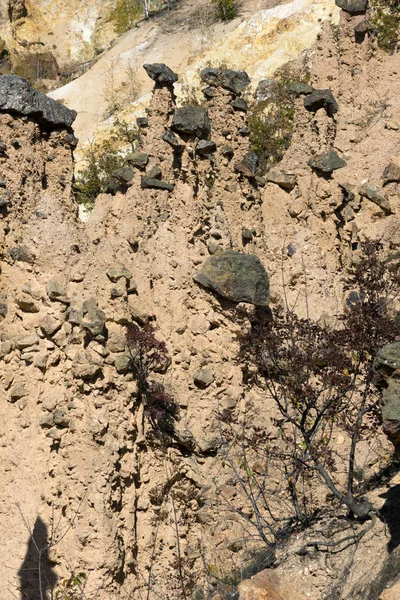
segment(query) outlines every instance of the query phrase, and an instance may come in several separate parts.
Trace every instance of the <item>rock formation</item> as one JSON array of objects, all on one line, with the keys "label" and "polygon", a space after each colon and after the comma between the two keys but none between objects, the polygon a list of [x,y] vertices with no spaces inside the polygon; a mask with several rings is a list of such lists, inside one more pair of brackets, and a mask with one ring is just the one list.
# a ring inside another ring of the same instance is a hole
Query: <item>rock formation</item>
[{"label": "rock formation", "polygon": [[[310,76],[317,104],[304,106],[304,87],[295,93],[296,117],[292,143],[281,164],[265,178],[259,175],[257,156],[251,148],[244,94],[249,78],[240,70],[207,69],[201,76],[212,89],[205,92],[206,106],[177,108],[172,83],[176,75],[164,66],[146,68],[156,83],[139,145],[111,194],[100,195],[86,225],[79,221],[72,193],[74,136],[71,130],[74,114],[30,89],[22,80],[0,78],[0,234],[1,238],[0,373],[2,422],[0,456],[4,469],[1,496],[0,528],[14,533],[4,539],[3,581],[10,581],[9,567],[17,573],[24,561],[28,536],[21,513],[30,522],[59,523],[69,531],[51,550],[50,557],[60,580],[78,569],[89,575],[89,591],[99,588],[99,600],[136,593],[156,581],[158,594],[181,595],[177,560],[201,599],[212,566],[222,578],[224,564],[244,564],[260,547],[244,538],[240,522],[232,513],[252,516],[225,456],[219,424],[221,410],[241,418],[248,414],[271,430],[276,415],[269,399],[243,385],[243,372],[237,361],[239,324],[234,309],[239,307],[245,319],[281,298],[284,284],[288,301],[303,316],[307,308],[298,301],[306,283],[313,318],[330,318],[342,303],[342,270],[356,261],[359,242],[372,234],[386,245],[399,241],[397,180],[381,174],[397,154],[399,130],[391,126],[400,98],[398,81],[391,76],[398,67],[398,56],[382,64],[370,39],[354,46],[354,23],[342,17],[340,51],[327,28]],[[333,558],[333,569],[297,551],[276,572],[287,570],[290,589],[299,589],[299,595],[321,600],[336,585],[341,598],[362,597],[386,566],[386,540],[380,524],[376,561],[363,564],[349,574],[347,560],[359,559],[365,545]],[[164,344],[169,358],[150,373],[152,389],[169,397],[179,409],[171,429],[162,435],[140,401],[139,383],[132,370],[132,350],[127,340],[127,325],[145,329],[152,343]],[[375,127],[362,129],[353,120],[375,96],[368,79],[376,77],[394,109],[380,115]],[[368,460],[372,450],[366,441],[361,458],[368,476],[376,472]],[[380,437],[373,445],[384,455],[386,440]],[[385,152],[372,152],[385,136]],[[282,503],[282,491],[277,480],[275,499]],[[385,182],[385,196],[376,191]],[[376,193],[366,189],[366,177]]]}]

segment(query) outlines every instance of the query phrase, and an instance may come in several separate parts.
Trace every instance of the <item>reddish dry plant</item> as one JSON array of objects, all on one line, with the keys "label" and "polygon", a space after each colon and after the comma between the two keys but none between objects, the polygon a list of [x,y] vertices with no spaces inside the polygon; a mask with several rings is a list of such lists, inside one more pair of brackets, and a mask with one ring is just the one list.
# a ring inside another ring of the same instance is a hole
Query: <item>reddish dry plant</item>
[{"label": "reddish dry plant", "polygon": [[[376,435],[379,423],[380,395],[374,384],[373,362],[378,351],[385,345],[400,339],[400,321],[394,313],[393,306],[400,288],[400,262],[395,255],[385,261],[381,243],[368,241],[361,247],[361,259],[346,279],[345,288],[349,293],[346,308],[337,318],[337,327],[333,329],[322,323],[300,318],[286,307],[278,306],[270,322],[253,321],[250,333],[242,336],[239,360],[244,369],[245,379],[249,385],[258,384],[267,391],[279,410],[281,418],[278,422],[284,448],[280,452],[283,459],[288,487],[297,518],[304,521],[304,476],[319,475],[335,498],[348,507],[351,513],[362,519],[367,517],[372,508],[369,502],[357,495],[356,484],[357,469],[355,459],[358,441]],[[349,442],[345,457],[339,456],[335,442],[335,434],[340,430],[345,431]],[[346,486],[338,475],[339,465],[345,464]],[[251,439],[240,442],[251,447]],[[264,454],[271,456],[271,449],[266,447]]]},{"label": "reddish dry plant", "polygon": [[174,430],[174,421],[177,417],[178,406],[175,400],[165,389],[161,383],[149,379],[153,373],[165,372],[169,365],[169,357],[165,342],[156,339],[154,326],[150,323],[140,328],[136,324],[132,323],[126,326],[126,343],[130,358],[130,367],[138,383],[138,402],[144,404],[144,411],[150,422],[154,428],[165,434],[172,434]]}]

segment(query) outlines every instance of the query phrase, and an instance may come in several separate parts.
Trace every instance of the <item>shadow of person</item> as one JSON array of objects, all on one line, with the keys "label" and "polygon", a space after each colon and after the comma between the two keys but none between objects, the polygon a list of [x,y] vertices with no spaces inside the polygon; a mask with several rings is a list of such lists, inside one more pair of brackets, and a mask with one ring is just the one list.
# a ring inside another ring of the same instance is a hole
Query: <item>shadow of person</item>
[{"label": "shadow of person", "polygon": [[29,540],[26,556],[18,572],[20,582],[21,600],[51,600],[53,591],[58,579],[49,561],[48,552],[48,548],[49,542],[47,528],[44,522],[38,517],[35,522],[34,527]]},{"label": "shadow of person", "polygon": [[386,499],[384,504],[380,512],[389,530],[390,535],[390,539],[388,543],[388,551],[393,552],[400,544],[400,483],[388,489],[390,490],[379,496]]}]

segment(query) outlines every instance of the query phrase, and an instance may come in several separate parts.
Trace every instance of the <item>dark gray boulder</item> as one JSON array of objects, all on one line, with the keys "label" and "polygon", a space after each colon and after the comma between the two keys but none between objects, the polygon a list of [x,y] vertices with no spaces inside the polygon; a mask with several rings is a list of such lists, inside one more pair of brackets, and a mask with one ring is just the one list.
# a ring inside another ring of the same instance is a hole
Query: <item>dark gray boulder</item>
[{"label": "dark gray boulder", "polygon": [[265,80],[261,80],[258,84],[254,94],[255,100],[258,102],[262,102],[267,100],[271,100],[276,98],[279,91],[279,87],[277,81],[273,79],[269,79]]},{"label": "dark gray boulder", "polygon": [[207,88],[202,89],[202,91],[206,98],[209,99],[217,96],[218,92],[215,87],[211,86],[205,87]]},{"label": "dark gray boulder", "polygon": [[83,317],[80,323],[80,326],[88,331],[95,337],[102,334],[105,328],[105,315],[104,311],[99,308],[96,300],[94,297],[90,297],[89,299],[83,302]]},{"label": "dark gray boulder", "polygon": [[314,90],[311,86],[306,83],[301,82],[297,81],[293,81],[286,85],[286,90],[290,93],[297,96],[303,95],[307,95],[312,94]]},{"label": "dark gray boulder", "polygon": [[394,342],[396,343],[389,344],[383,347],[378,353],[374,362],[374,367],[375,371],[382,374],[385,373],[388,375],[392,375],[395,371],[400,370],[400,342]]},{"label": "dark gray boulder", "polygon": [[143,152],[133,152],[126,157],[127,162],[133,167],[140,169],[144,169],[147,165],[149,161],[149,155]]},{"label": "dark gray boulder", "polygon": [[210,140],[200,140],[196,148],[196,153],[201,154],[210,154],[216,152],[217,148],[216,143]]},{"label": "dark gray boulder", "polygon": [[321,173],[325,174],[329,174],[334,171],[345,167],[348,164],[333,150],[317,155],[316,157],[308,161],[308,165],[314,170]]},{"label": "dark gray boulder", "polygon": [[212,68],[206,68],[201,71],[200,76],[201,80],[210,85],[215,86],[220,86],[237,95],[239,94],[247,88],[251,81],[248,75],[245,71],[237,70],[223,70]]},{"label": "dark gray boulder", "polygon": [[267,173],[265,177],[266,181],[277,184],[282,188],[288,190],[293,190],[297,183],[297,176],[294,174],[289,174],[282,170],[276,169],[275,170],[271,170]]},{"label": "dark gray boulder", "polygon": [[399,183],[400,183],[400,166],[393,162],[390,162],[383,172],[383,176],[384,185],[385,185],[392,182]]},{"label": "dark gray boulder", "polygon": [[127,190],[132,184],[135,173],[133,167],[127,166],[119,169],[113,172],[109,180],[106,185],[105,190],[108,193],[114,195],[119,192],[126,193]]},{"label": "dark gray boulder", "polygon": [[269,277],[262,264],[256,256],[242,253],[231,250],[227,250],[216,254],[208,258],[204,264],[201,270],[194,275],[194,280],[201,285],[212,290],[222,297],[235,302],[245,302],[253,304],[257,306],[268,306],[269,298]]},{"label": "dark gray boulder", "polygon": [[238,172],[247,177],[254,177],[257,171],[259,163],[259,158],[256,153],[251,151],[251,152],[247,153],[242,160],[235,164],[234,168],[236,172]]},{"label": "dark gray boulder", "polygon": [[180,133],[184,133],[197,136],[199,138],[208,138],[211,132],[211,126],[207,110],[195,105],[189,105],[176,109],[171,126],[171,129]]},{"label": "dark gray boulder", "polygon": [[161,168],[157,165],[152,168],[147,172],[146,176],[152,179],[156,179],[161,180],[162,178],[162,172]]},{"label": "dark gray boulder", "polygon": [[366,12],[368,5],[368,0],[335,0],[336,5],[341,8],[345,11],[352,15],[363,14]]},{"label": "dark gray boulder", "polygon": [[4,75],[0,77],[0,111],[31,117],[35,119],[43,126],[47,129],[51,129],[63,127],[70,128],[76,117],[76,112],[69,109],[60,103],[50,98],[41,92],[34,89],[26,80],[15,75]]},{"label": "dark gray boulder", "polygon": [[143,67],[146,71],[149,77],[153,80],[158,84],[162,86],[171,86],[178,80],[178,76],[166,65],[162,63],[154,63],[152,64],[144,64]]},{"label": "dark gray boulder", "polygon": [[360,188],[359,192],[360,196],[366,198],[377,205],[381,210],[387,214],[391,214],[393,212],[389,201],[387,197],[380,195],[376,188],[370,185],[365,185]]},{"label": "dark gray boulder", "polygon": [[184,146],[178,138],[171,130],[168,130],[163,134],[162,139],[170,145],[174,150],[179,152],[183,151],[184,147]]},{"label": "dark gray boulder", "polygon": [[382,411],[383,429],[386,434],[395,447],[397,452],[400,450],[400,383],[399,379],[400,371],[400,341],[387,345],[380,350],[374,362],[374,367],[377,386],[382,390],[383,407]]},{"label": "dark gray boulder", "polygon": [[236,98],[230,102],[231,106],[236,110],[244,112],[247,112],[249,107],[248,108],[248,103],[242,98],[238,97],[240,98]]},{"label": "dark gray boulder", "polygon": [[167,183],[158,179],[146,176],[142,176],[141,181],[141,185],[142,189],[153,189],[166,190],[170,192],[174,191],[174,184]]},{"label": "dark gray boulder", "polygon": [[329,116],[333,116],[333,114],[338,113],[339,107],[330,89],[326,89],[324,90],[315,90],[304,99],[304,105],[307,110],[311,112],[315,112],[322,108],[324,108]]},{"label": "dark gray boulder", "polygon": [[357,24],[354,28],[355,34],[359,36],[364,36],[368,33],[370,33],[373,29],[373,27],[371,23],[368,19],[364,19],[364,20]]},{"label": "dark gray boulder", "polygon": [[138,117],[136,120],[137,126],[140,128],[147,128],[149,124],[148,119],[147,117]]}]

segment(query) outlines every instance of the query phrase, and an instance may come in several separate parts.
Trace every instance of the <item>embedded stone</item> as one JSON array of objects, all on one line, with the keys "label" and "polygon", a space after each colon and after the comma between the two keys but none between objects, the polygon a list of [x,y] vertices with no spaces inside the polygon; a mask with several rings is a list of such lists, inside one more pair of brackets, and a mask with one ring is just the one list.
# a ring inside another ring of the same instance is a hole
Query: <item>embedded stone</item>
[{"label": "embedded stone", "polygon": [[128,373],[130,369],[131,365],[131,361],[130,357],[126,354],[122,354],[116,356],[114,361],[115,367],[118,373],[123,374]]},{"label": "embedded stone", "polygon": [[387,214],[391,214],[393,212],[388,198],[381,195],[378,192],[373,186],[369,185],[364,185],[359,191],[360,197],[365,197],[374,203],[380,208]]},{"label": "embedded stone", "polygon": [[45,334],[47,336],[51,336],[56,333],[61,326],[61,322],[57,319],[50,315],[46,315],[42,320],[40,324],[40,326],[42,330]]},{"label": "embedded stone", "polygon": [[37,335],[33,333],[18,339],[16,342],[16,347],[20,350],[34,346],[38,344],[39,343],[39,339]]},{"label": "embedded stone", "polygon": [[352,15],[364,14],[366,12],[368,5],[368,0],[335,0],[336,5],[341,8],[346,12]]},{"label": "embedded stone", "polygon": [[147,165],[149,161],[149,155],[143,152],[134,152],[130,154],[125,158],[130,165],[139,169],[144,169]]},{"label": "embedded stone", "polygon": [[26,263],[32,265],[34,264],[36,258],[36,254],[33,250],[22,244],[19,247],[11,248],[9,252],[13,260]]},{"label": "embedded stone", "polygon": [[68,304],[69,302],[68,297],[67,299],[66,291],[64,286],[58,282],[54,280],[50,280],[46,285],[46,291],[48,296],[51,301],[56,301]]},{"label": "embedded stone", "polygon": [[384,185],[390,183],[394,182],[395,183],[400,183],[400,166],[393,162],[390,162],[388,166],[385,169],[383,173],[383,177]]},{"label": "embedded stone", "polygon": [[308,161],[308,165],[314,170],[325,174],[329,174],[335,170],[343,168],[347,166],[347,164],[334,150],[330,150],[332,151],[325,152],[318,155],[314,158]]},{"label": "embedded stone", "polygon": [[183,151],[184,147],[184,146],[180,141],[176,135],[170,130],[168,130],[163,134],[162,139],[168,143],[174,150],[179,151]]},{"label": "embedded stone", "polygon": [[142,189],[154,189],[165,190],[171,193],[174,189],[175,185],[170,183],[165,182],[158,179],[153,178],[145,176],[142,176],[141,181],[141,185]]},{"label": "embedded stone", "polygon": [[215,142],[214,142],[210,140],[200,140],[196,148],[196,153],[201,154],[210,154],[216,152],[217,147]]},{"label": "embedded stone", "polygon": [[202,89],[203,94],[209,99],[209,98],[213,98],[217,96],[218,92],[215,87],[211,86],[205,87],[207,88]]},{"label": "embedded stone", "polygon": [[105,315],[104,311],[99,308],[95,299],[91,298],[83,303],[83,308],[84,316],[80,324],[82,328],[87,330],[95,337],[102,334],[104,330],[105,324]]},{"label": "embedded stone", "polygon": [[66,315],[67,317],[67,321],[73,325],[80,325],[83,318],[83,310],[75,308],[69,308],[67,311]]},{"label": "embedded stone", "polygon": [[6,303],[2,302],[0,302],[0,318],[3,319],[7,316],[8,310],[8,306]]},{"label": "embedded stone", "polygon": [[234,153],[233,147],[231,145],[227,144],[221,148],[221,154],[225,156],[232,156]]},{"label": "embedded stone", "polygon": [[205,262],[201,270],[194,275],[194,280],[201,285],[216,292],[217,294],[234,302],[245,302],[260,306],[267,306],[269,301],[269,278],[261,262],[256,256],[242,253],[231,250],[227,250],[209,257]]},{"label": "embedded stone", "polygon": [[195,373],[194,378],[194,382],[198,387],[205,388],[209,386],[213,382],[214,378],[213,370],[209,367],[204,367]]},{"label": "embedded stone", "polygon": [[154,166],[147,174],[147,176],[151,179],[156,179],[161,180],[162,178],[162,171],[160,167],[158,166]]},{"label": "embedded stone", "polygon": [[248,75],[245,71],[237,70],[223,70],[212,68],[206,68],[201,71],[200,76],[201,80],[210,85],[216,86],[220,86],[238,95],[248,87],[251,81]]},{"label": "embedded stone", "polygon": [[231,106],[236,110],[243,112],[247,112],[248,110],[248,104],[244,99],[239,97],[240,98],[236,98],[230,102]]},{"label": "embedded stone", "polygon": [[234,170],[248,177],[254,177],[257,171],[259,163],[259,157],[255,152],[251,151],[251,152],[247,153],[241,161],[235,164]]},{"label": "embedded stone", "polygon": [[364,36],[368,33],[372,31],[373,28],[371,23],[368,19],[364,19],[364,20],[357,24],[354,28],[355,34],[360,36]]},{"label": "embedded stone", "polygon": [[26,295],[21,295],[23,296],[18,296],[15,301],[18,306],[23,312],[32,313],[36,313],[40,311],[40,308],[34,300],[30,297]]},{"label": "embedded stone", "polygon": [[323,90],[315,90],[305,98],[304,105],[307,110],[311,112],[315,112],[322,108],[324,108],[329,116],[333,116],[333,114],[338,113],[339,107],[330,89],[325,89]]},{"label": "embedded stone", "polygon": [[199,138],[208,138],[211,132],[211,126],[207,109],[205,109],[195,105],[189,105],[176,109],[171,126],[171,129],[178,132],[197,136]]},{"label": "embedded stone", "polygon": [[147,128],[149,124],[148,119],[145,117],[138,117],[136,120],[137,126],[140,128]]},{"label": "embedded stone", "polygon": [[24,397],[29,393],[27,392],[24,384],[16,384],[11,388],[10,393],[10,401],[13,403],[20,399]]},{"label": "embedded stone", "polygon": [[294,174],[289,174],[282,170],[270,170],[265,177],[266,181],[277,184],[284,189],[288,190],[292,190],[297,184],[297,176]]},{"label": "embedded stone", "polygon": [[297,81],[293,81],[286,85],[286,89],[288,92],[297,96],[304,95],[308,95],[313,93],[314,92],[314,88],[308,84],[303,82]]},{"label": "embedded stone", "polygon": [[110,280],[114,283],[118,281],[119,279],[124,278],[129,281],[132,277],[132,276],[131,272],[121,263],[117,263],[109,268],[107,271],[107,275]]}]

